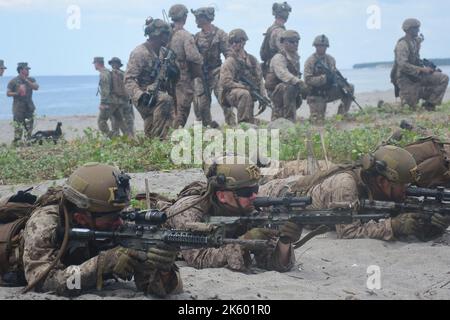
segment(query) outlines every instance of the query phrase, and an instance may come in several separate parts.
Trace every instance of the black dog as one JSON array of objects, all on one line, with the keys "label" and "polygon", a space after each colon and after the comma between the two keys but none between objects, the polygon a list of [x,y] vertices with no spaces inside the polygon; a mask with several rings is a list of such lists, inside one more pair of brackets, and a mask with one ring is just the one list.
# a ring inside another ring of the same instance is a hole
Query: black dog
[{"label": "black dog", "polygon": [[39,143],[39,145],[42,145],[44,140],[48,140],[48,141],[52,140],[57,145],[57,141],[61,138],[62,134],[62,123],[60,122],[59,121],[55,130],[43,131],[39,131],[32,135],[31,139],[30,139],[32,143]]}]

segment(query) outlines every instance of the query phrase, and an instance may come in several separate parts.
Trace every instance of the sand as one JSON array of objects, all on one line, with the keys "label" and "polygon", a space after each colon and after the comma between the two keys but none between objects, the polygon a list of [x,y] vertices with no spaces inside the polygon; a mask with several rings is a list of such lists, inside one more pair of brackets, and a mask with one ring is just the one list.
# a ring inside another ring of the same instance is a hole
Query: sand
[{"label": "sand", "polygon": [[[359,299],[367,300],[396,299],[450,299],[450,233],[448,232],[439,240],[426,243],[385,242],[376,240],[338,240],[333,232],[313,239],[304,246],[296,251],[296,264],[294,269],[287,273],[267,272],[255,269],[253,274],[242,274],[223,269],[213,269],[197,270],[185,266],[183,262],[179,263],[184,284],[184,293],[169,298],[177,300],[227,299],[240,300],[246,299],[265,300],[332,299],[334,300]],[[132,186],[136,192],[144,192],[144,179],[149,178],[151,191],[174,196],[188,183],[203,178],[201,170],[186,170],[188,171],[156,172],[133,175]],[[103,292],[92,291],[77,298],[98,300],[107,299],[154,299],[135,292],[133,282],[108,283]],[[0,299],[58,300],[63,298],[48,294],[31,293],[24,295],[20,295],[20,288],[0,288]],[[380,272],[381,287],[379,290],[367,286],[369,266],[377,266]],[[38,195],[44,192],[48,186],[62,184],[63,180],[42,182],[35,191]],[[0,197],[12,191],[23,189],[26,185],[18,186],[0,186]]]},{"label": "sand", "polygon": [[[34,132],[41,130],[54,130],[60,120],[63,124],[63,132],[66,140],[71,140],[78,136],[82,136],[85,129],[90,128],[97,129],[97,116],[80,115],[82,116],[64,116],[58,117],[54,116],[40,117],[35,121],[35,127]],[[396,100],[392,89],[387,91],[377,91],[366,93],[361,93],[356,95],[357,101],[363,106],[376,106],[378,101],[382,100],[389,103],[394,103]],[[10,120],[0,120],[0,144],[4,143],[9,144],[13,139],[13,128]],[[224,123],[223,113],[218,104],[214,104],[212,110],[213,118],[220,124]],[[305,100],[298,112],[298,117],[309,118],[309,108]],[[138,131],[143,131],[143,121],[139,114],[135,111],[135,126]],[[328,106],[327,111],[327,116],[331,116],[337,113],[338,103],[333,103]],[[263,120],[270,121],[271,111],[268,110],[258,118]],[[188,122],[188,126],[193,124],[195,118],[192,110]],[[445,101],[450,100],[450,90],[446,93]],[[353,105],[351,111],[358,111],[357,105]]]}]

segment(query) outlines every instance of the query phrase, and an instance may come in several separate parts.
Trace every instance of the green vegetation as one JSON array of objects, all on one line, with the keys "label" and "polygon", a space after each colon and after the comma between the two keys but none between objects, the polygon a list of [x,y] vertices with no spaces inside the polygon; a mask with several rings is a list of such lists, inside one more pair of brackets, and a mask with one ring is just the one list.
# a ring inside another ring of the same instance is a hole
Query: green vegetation
[{"label": "green vegetation", "polygon": [[[35,145],[28,147],[15,148],[7,146],[0,146],[0,184],[35,183],[44,180],[64,179],[77,167],[88,162],[98,162],[116,165],[128,172],[141,172],[161,170],[184,169],[188,166],[176,166],[171,162],[170,155],[173,146],[171,142],[162,142],[158,140],[149,140],[140,135],[135,141],[124,138],[109,140],[90,130],[86,130],[83,137],[69,142],[61,142],[56,145],[52,143],[45,143],[41,146]],[[305,159],[307,154],[305,141],[307,136],[311,137],[315,156],[319,159],[324,158],[320,134],[322,134],[328,157],[331,162],[338,163],[357,160],[362,154],[372,150],[381,143],[387,140],[393,132],[397,130],[401,119],[407,119],[418,125],[431,129],[432,133],[446,139],[450,129],[449,117],[450,113],[450,103],[446,103],[435,113],[413,113],[408,110],[401,110],[389,107],[377,108],[369,108],[363,113],[355,114],[355,120],[351,122],[344,122],[339,116],[329,120],[323,128],[316,128],[305,122],[281,131],[280,149],[280,160],[288,160]],[[405,132],[401,145],[412,142],[421,137],[417,132]]]}]

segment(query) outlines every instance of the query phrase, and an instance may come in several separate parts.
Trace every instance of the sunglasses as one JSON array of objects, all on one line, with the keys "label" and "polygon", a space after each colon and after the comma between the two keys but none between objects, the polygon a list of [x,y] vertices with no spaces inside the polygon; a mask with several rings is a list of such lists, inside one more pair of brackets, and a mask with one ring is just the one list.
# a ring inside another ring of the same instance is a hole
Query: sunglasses
[{"label": "sunglasses", "polygon": [[109,213],[91,213],[92,216],[96,219],[102,219],[107,218],[111,220],[116,220],[122,217],[122,216],[120,212],[115,212],[111,213],[111,212]]},{"label": "sunglasses", "polygon": [[259,187],[257,184],[257,186],[242,188],[235,191],[236,195],[241,198],[249,198],[258,193],[259,191]]},{"label": "sunglasses", "polygon": [[299,40],[286,40],[291,44],[298,44],[299,42]]}]

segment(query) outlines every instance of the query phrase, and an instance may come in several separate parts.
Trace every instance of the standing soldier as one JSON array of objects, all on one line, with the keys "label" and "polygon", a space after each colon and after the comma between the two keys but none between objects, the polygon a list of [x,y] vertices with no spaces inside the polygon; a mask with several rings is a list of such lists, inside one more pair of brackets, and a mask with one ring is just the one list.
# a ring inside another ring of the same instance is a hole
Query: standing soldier
[{"label": "standing soldier", "polygon": [[275,17],[275,21],[272,26],[268,29],[264,35],[264,40],[260,50],[260,54],[262,62],[262,70],[265,78],[269,69],[271,60],[277,53],[281,51],[282,47],[281,42],[281,34],[286,30],[285,25],[289,17],[289,15],[292,10],[291,6],[286,2],[282,3],[274,3],[272,8],[272,12]]},{"label": "standing soldier", "polygon": [[101,132],[106,136],[110,138],[118,135],[118,132],[115,132],[109,128],[108,121],[109,119],[113,124],[113,111],[111,87],[111,72],[104,66],[104,57],[95,57],[93,62],[95,69],[100,73],[97,95],[100,95],[100,100],[98,122],[98,127]]},{"label": "standing soldier", "polygon": [[[145,135],[150,138],[158,138],[162,139],[166,138],[168,131],[173,125],[175,104],[174,100],[175,92],[175,84],[178,80],[179,70],[172,58],[170,61],[165,60],[171,53],[167,47],[171,33],[170,26],[162,20],[149,18],[146,22],[145,36],[148,36],[148,40],[134,49],[131,53],[125,75],[125,87],[134,104],[144,120],[144,127]],[[164,69],[163,71],[163,64],[167,66]]]},{"label": "standing soldier", "polygon": [[4,61],[2,60],[0,60],[0,76],[3,76],[5,70],[7,69],[5,65],[4,66]]},{"label": "standing soldier", "polygon": [[13,144],[15,144],[22,140],[23,128],[26,130],[26,138],[30,140],[33,129],[35,105],[32,99],[33,90],[38,90],[39,86],[34,78],[29,77],[29,70],[31,69],[26,62],[22,62],[18,64],[17,71],[19,75],[11,80],[8,85],[7,92],[7,97],[13,97],[13,110],[14,132],[14,139]]},{"label": "standing soldier", "polygon": [[295,122],[297,109],[299,109],[302,103],[302,99],[301,95],[305,88],[305,83],[301,80],[300,63],[300,58],[298,54],[298,48],[300,36],[296,31],[290,30],[283,32],[280,37],[281,47],[281,52],[276,54],[272,59],[270,65],[270,70],[266,78],[266,86],[274,103],[272,117],[272,121],[280,118],[284,118]]},{"label": "standing soldier", "polygon": [[124,86],[124,72],[120,69],[123,65],[120,59],[114,56],[108,63],[112,67],[111,74],[111,91],[112,109],[117,111],[117,117],[112,116],[112,130],[117,137],[119,134],[119,130],[121,130],[123,134],[133,138],[134,134],[134,116],[133,107]]},{"label": "standing soldier", "polygon": [[[204,126],[218,127],[218,124],[211,119],[211,96],[212,90],[219,101],[219,85],[220,68],[222,64],[221,57],[221,53],[226,58],[228,54],[228,35],[222,30],[212,24],[215,16],[215,10],[211,6],[190,11],[196,16],[196,22],[201,31],[195,35],[195,40],[198,48],[203,57],[204,65],[203,63],[201,81],[196,83],[197,98],[194,104],[194,109],[198,120],[202,122]],[[226,123],[231,126],[236,125],[235,115],[231,108],[226,108],[222,107],[224,114]]]},{"label": "standing soldier", "polygon": [[403,29],[406,35],[398,41],[395,50],[395,63],[391,74],[391,78],[396,90],[396,97],[400,96],[402,105],[408,105],[415,110],[420,99],[425,100],[423,107],[429,111],[435,111],[436,106],[441,104],[449,82],[449,77],[437,69],[424,65],[424,61],[420,57],[420,50],[423,37],[419,37],[421,22],[416,19],[407,19],[403,24]]},{"label": "standing soldier", "polygon": [[250,81],[255,87],[259,89],[258,93],[265,97],[267,96],[265,88],[260,65],[257,59],[253,56],[247,53],[244,48],[248,37],[244,30],[240,29],[230,31],[229,36],[230,52],[221,69],[219,85],[221,94],[221,104],[225,107],[231,108],[236,107],[238,111],[238,123],[245,122],[253,124],[255,122],[254,115],[254,100],[252,96],[251,88],[247,85]]},{"label": "standing soldier", "polygon": [[[352,97],[349,95],[346,96],[336,84],[334,76],[328,75],[324,67],[320,66],[321,63],[334,74],[337,72],[335,59],[326,53],[329,43],[328,38],[324,35],[320,35],[315,38],[313,44],[317,51],[306,61],[304,70],[305,76],[305,83],[310,87],[311,91],[307,99],[311,114],[311,122],[317,124],[322,124],[325,118],[327,103],[335,101],[339,99],[341,100],[338,110],[339,115],[347,116],[352,102]],[[348,91],[354,94],[354,88],[352,84]]]},{"label": "standing soldier", "polygon": [[177,85],[176,89],[177,105],[177,115],[175,121],[175,128],[181,127],[185,126],[189,116],[191,107],[194,97],[194,87],[193,83],[195,78],[201,76],[201,69],[203,62],[203,58],[196,45],[193,36],[184,29],[189,11],[184,5],[179,4],[171,7],[169,11],[169,17],[174,21],[172,38],[169,46],[175,53],[177,57],[177,65],[180,70],[180,80]]}]

